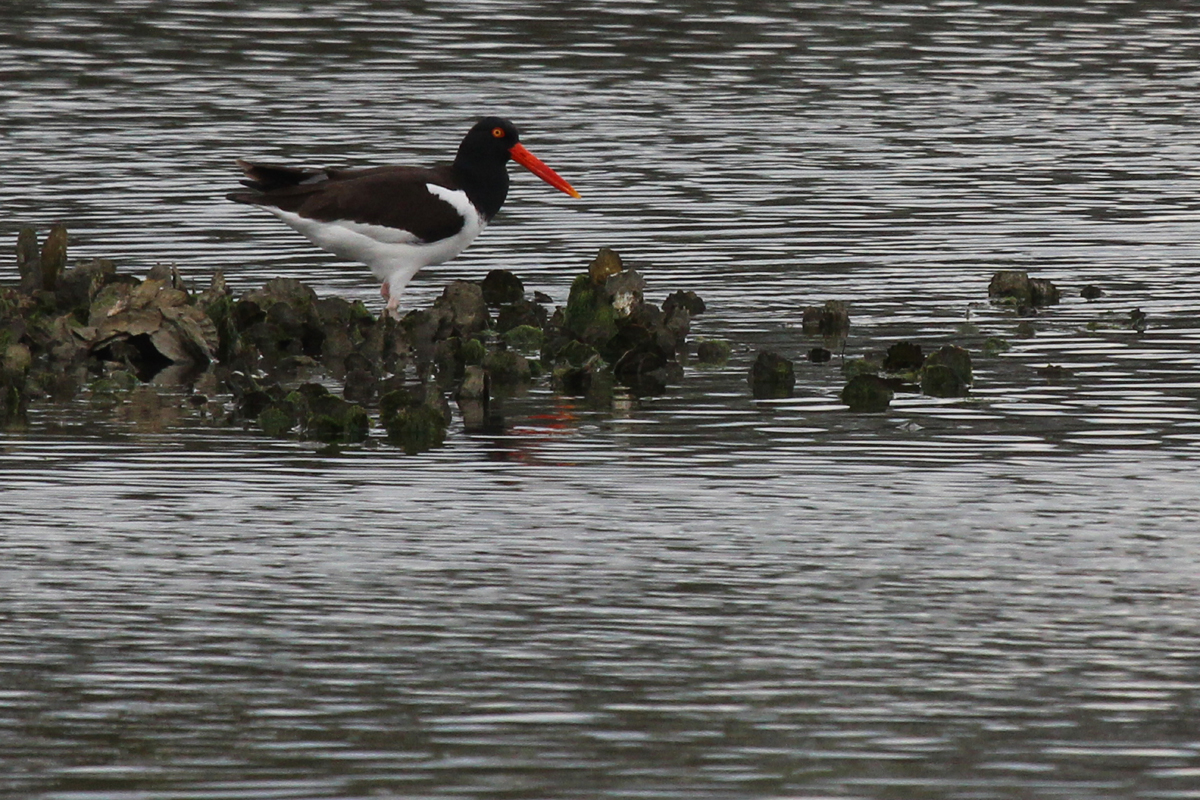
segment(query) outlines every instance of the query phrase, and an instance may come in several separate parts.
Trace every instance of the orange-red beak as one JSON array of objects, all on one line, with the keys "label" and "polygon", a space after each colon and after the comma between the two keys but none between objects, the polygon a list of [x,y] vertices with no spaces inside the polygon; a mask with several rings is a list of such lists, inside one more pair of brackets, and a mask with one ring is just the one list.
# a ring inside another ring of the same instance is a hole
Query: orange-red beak
[{"label": "orange-red beak", "polygon": [[580,194],[564,179],[553,170],[542,162],[521,144],[517,143],[510,148],[509,152],[513,159],[537,176],[555,188],[575,198],[579,198]]}]

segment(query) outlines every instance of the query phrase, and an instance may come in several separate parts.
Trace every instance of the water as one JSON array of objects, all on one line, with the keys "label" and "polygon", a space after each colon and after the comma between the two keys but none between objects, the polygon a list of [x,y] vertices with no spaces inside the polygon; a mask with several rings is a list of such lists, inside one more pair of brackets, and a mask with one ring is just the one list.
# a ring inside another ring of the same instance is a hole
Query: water
[{"label": "water", "polygon": [[[478,114],[511,115],[529,147],[584,193],[575,202],[516,172],[508,206],[474,246],[452,263],[421,272],[405,300],[423,306],[448,282],[504,265],[559,301],[599,245],[612,246],[647,275],[650,298],[692,288],[709,303],[692,331],[735,343],[726,368],[692,369],[668,395],[594,408],[540,388],[507,402],[504,434],[468,436],[456,421],[445,449],[412,458],[371,444],[335,453],[211,425],[190,407],[163,415],[157,389],[111,413],[76,404],[35,406],[28,431],[0,433],[0,792],[16,798],[371,797],[1200,797],[1200,553],[1197,204],[1200,137],[1192,123],[1200,60],[1191,11],[1170,3],[593,3],[465,3],[397,9],[344,0],[313,6],[230,2],[6,2],[0,42],[0,236],[11,242],[21,224],[69,223],[73,257],[112,256],[126,272],[170,260],[200,284],[219,267],[238,291],[283,274],[379,307],[378,287],[363,268],[340,265],[267,216],[223,201],[241,156],[330,165],[444,159]],[[903,339],[972,348],[977,382],[965,401],[900,395],[887,415],[850,415],[838,401],[839,365],[809,365],[799,310],[833,297],[851,302],[850,358]],[[986,305],[987,281],[997,268],[1028,269],[1067,290],[1063,303],[1029,320]],[[745,371],[761,347],[798,359],[796,398],[751,400]],[[979,352],[990,335],[1013,345],[998,357]],[[1132,308],[1148,314],[1144,334],[1127,325]],[[1107,293],[1089,304],[1077,292],[1088,283]]]}]

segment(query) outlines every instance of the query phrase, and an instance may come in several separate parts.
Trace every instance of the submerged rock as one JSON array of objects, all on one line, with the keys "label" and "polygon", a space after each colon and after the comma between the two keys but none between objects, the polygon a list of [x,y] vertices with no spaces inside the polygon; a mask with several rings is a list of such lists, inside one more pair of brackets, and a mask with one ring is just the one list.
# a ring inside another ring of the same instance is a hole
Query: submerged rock
[{"label": "submerged rock", "polygon": [[503,349],[488,351],[483,360],[483,367],[493,382],[500,385],[509,386],[525,383],[531,379],[532,373],[529,362],[524,356],[514,350]]},{"label": "submerged rock", "polygon": [[1060,292],[1049,279],[1030,278],[1027,272],[1016,270],[1000,270],[994,274],[989,284],[988,293],[992,302],[1014,305],[1020,308],[1026,306],[1035,308],[1059,303]]},{"label": "submerged rock", "polygon": [[[362,405],[371,403],[377,395],[380,384],[380,379],[375,370],[368,360],[359,353],[353,353],[345,360],[346,368],[345,376],[343,380],[343,397],[349,402]],[[360,362],[366,365],[361,367]]]},{"label": "submerged rock", "polygon": [[443,411],[430,405],[424,396],[405,390],[397,390],[383,396],[380,400],[380,420],[387,433],[387,442],[404,449],[406,453],[412,454],[443,446],[446,437],[447,421]]},{"label": "submerged rock", "polygon": [[330,395],[328,400],[315,403],[312,412],[304,424],[303,430],[306,438],[327,443],[355,443],[363,441],[368,437],[370,422],[367,412],[360,406]]},{"label": "submerged rock", "polygon": [[958,373],[949,367],[941,364],[933,364],[922,370],[920,384],[922,393],[929,396],[946,398],[966,396],[970,389]]},{"label": "submerged rock", "polygon": [[857,375],[862,374],[877,374],[882,368],[881,363],[869,358],[856,358],[845,360],[842,364],[841,371],[848,378],[852,378]]},{"label": "submerged rock", "polygon": [[1053,383],[1065,380],[1073,376],[1074,373],[1070,370],[1059,365],[1049,364],[1044,367],[1038,368],[1034,371],[1037,375]]},{"label": "submerged rock", "polygon": [[843,389],[840,395],[842,401],[854,412],[871,413],[877,413],[887,410],[894,395],[894,391],[889,381],[872,374],[858,374],[851,378]]},{"label": "submerged rock", "polygon": [[920,344],[904,341],[891,345],[886,352],[883,362],[882,367],[885,372],[895,373],[902,372],[912,372],[920,369],[925,360]]},{"label": "submerged rock", "polygon": [[727,362],[732,352],[732,347],[730,343],[724,340],[705,339],[699,341],[696,346],[696,361],[701,364],[720,366]]},{"label": "submerged rock", "polygon": [[1056,286],[1048,279],[1044,279],[1030,278],[1031,294],[1031,300],[1033,305],[1038,307],[1056,304],[1060,303],[1060,293]]},{"label": "submerged rock", "polygon": [[772,351],[760,351],[750,370],[749,381],[753,396],[757,399],[778,399],[791,397],[794,391],[795,377],[793,362]]},{"label": "submerged rock", "polygon": [[596,353],[580,364],[556,368],[552,375],[554,388],[563,395],[578,397],[585,397],[597,405],[603,405],[611,402],[614,394],[615,380],[611,367]]},{"label": "submerged rock", "polygon": [[394,321],[386,316],[376,319],[361,301],[351,302],[339,297],[320,298],[314,303],[315,323],[320,328],[320,335],[312,338],[320,341],[320,358],[336,372],[367,368],[374,374],[393,369],[398,359],[403,360],[407,350],[406,345],[397,346],[395,334],[398,328]]},{"label": "submerged rock", "polygon": [[[481,339],[473,337],[462,342],[460,354],[463,365],[481,365],[488,354],[488,348]],[[447,341],[460,341],[455,338]]]},{"label": "submerged rock", "polygon": [[806,357],[811,363],[818,364],[828,363],[832,358],[833,353],[829,349],[822,347],[813,347],[808,352]]},{"label": "submerged rock", "polygon": [[655,395],[665,392],[669,384],[679,379],[683,373],[678,364],[658,353],[646,350],[630,349],[624,353],[612,367],[612,373],[620,383],[640,395]]},{"label": "submerged rock", "polygon": [[578,340],[569,340],[552,343],[548,342],[542,356],[557,366],[572,366],[579,367],[590,361],[597,359],[603,361],[595,348]]},{"label": "submerged rock", "polygon": [[973,378],[970,354],[964,348],[947,344],[928,357],[921,371],[920,382],[922,393],[930,396],[947,398],[967,396]]},{"label": "submerged rock", "polygon": [[[296,419],[302,438],[328,443],[348,443],[361,442],[367,438],[370,426],[369,417],[362,407],[334,395],[323,385],[316,383],[304,383],[285,397],[283,402],[271,407],[286,412],[290,411],[291,419]],[[263,425],[263,415],[259,415],[259,423]]]},{"label": "submerged rock", "polygon": [[1010,270],[1001,270],[994,273],[989,283],[988,294],[993,301],[1008,301],[1015,304],[1030,304],[1031,293],[1028,273],[1024,271]]},{"label": "submerged rock", "polygon": [[1048,279],[1044,279],[1030,278],[1031,298],[1031,303],[1036,307],[1058,304],[1060,301],[1060,293],[1056,286]]},{"label": "submerged rock", "polygon": [[498,404],[493,402],[491,387],[491,379],[487,370],[479,366],[471,366],[466,369],[463,379],[455,395],[465,430],[469,432],[481,432],[485,431],[498,432],[503,429],[503,417],[498,411]]},{"label": "submerged rock", "polygon": [[965,348],[955,345],[945,345],[928,357],[925,362],[925,366],[944,365],[954,370],[965,383],[969,384],[973,382],[972,362],[970,354]]},{"label": "submerged rock", "polygon": [[991,356],[1011,350],[1011,344],[1002,338],[996,337],[988,337],[983,344],[982,351],[985,356]]},{"label": "submerged rock", "polygon": [[271,437],[282,438],[289,434],[296,427],[296,421],[293,415],[279,406],[269,406],[258,415],[257,421],[262,431]]},{"label": "submerged rock", "polygon": [[845,301],[828,300],[821,306],[813,306],[805,308],[802,315],[802,328],[805,334],[818,334],[824,336],[844,336],[850,329],[850,317],[848,311],[848,305]]}]

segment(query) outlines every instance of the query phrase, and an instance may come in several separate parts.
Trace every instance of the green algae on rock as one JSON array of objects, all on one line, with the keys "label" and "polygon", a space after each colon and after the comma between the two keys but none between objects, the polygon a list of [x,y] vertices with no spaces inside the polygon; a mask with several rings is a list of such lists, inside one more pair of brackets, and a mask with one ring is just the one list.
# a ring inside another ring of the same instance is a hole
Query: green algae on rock
[{"label": "green algae on rock", "polygon": [[598,286],[588,274],[576,276],[572,284],[566,307],[563,312],[562,328],[572,338],[593,346],[600,346],[616,335],[616,316],[613,308],[604,293],[602,286]]},{"label": "green algae on rock", "polygon": [[993,356],[1003,352],[1009,351],[1012,347],[1010,343],[1003,339],[998,337],[989,337],[983,342],[982,351],[985,356]]},{"label": "green algae on rock", "polygon": [[[610,365],[617,380],[638,394],[660,394],[683,373],[677,358],[689,332],[692,311],[704,309],[703,301],[694,293],[676,292],[662,308],[644,299],[645,279],[636,270],[624,269],[619,256],[611,250],[603,249],[586,274],[578,275],[572,283],[566,307],[558,310],[546,323],[543,358],[552,369],[562,371],[566,365],[579,369],[595,353]],[[568,380],[563,385],[573,385],[577,376],[567,372],[559,373]],[[596,373],[594,366],[587,373]]]},{"label": "green algae on rock", "polygon": [[841,368],[842,374],[849,379],[861,374],[877,374],[882,368],[882,364],[870,358],[857,358],[847,359],[842,363]]},{"label": "green algae on rock", "polygon": [[584,398],[595,407],[610,404],[613,400],[615,388],[615,378],[611,368],[597,353],[577,366],[557,367],[552,373],[552,384],[555,391],[567,396]]},{"label": "green algae on rock", "polygon": [[894,390],[890,382],[876,375],[864,373],[856,375],[849,380],[840,394],[841,401],[848,406],[851,411],[865,413],[877,413],[887,410],[894,396]]},{"label": "green algae on rock", "polygon": [[793,362],[772,351],[760,351],[750,370],[748,378],[753,397],[757,399],[778,399],[789,398],[794,394],[795,376]]},{"label": "green algae on rock", "polygon": [[532,372],[529,362],[526,358],[515,350],[507,349],[495,349],[486,353],[483,359],[482,366],[487,374],[493,382],[500,385],[509,386],[526,383],[531,380]]},{"label": "green algae on rock", "polygon": [[520,325],[505,330],[501,335],[501,340],[509,347],[523,353],[529,353],[540,354],[545,342],[545,334],[540,326],[526,325]]},{"label": "green algae on rock", "polygon": [[272,405],[266,408],[257,416],[257,423],[264,433],[272,437],[281,438],[289,434],[296,427],[296,421],[294,415],[280,407]]},{"label": "green algae on rock", "polygon": [[416,393],[404,390],[396,390],[380,398],[380,420],[387,433],[387,442],[403,449],[409,455],[443,446],[446,437],[447,421],[443,411],[430,405],[425,398]]},{"label": "green algae on rock", "polygon": [[[291,278],[277,278],[235,297],[218,270],[205,290],[196,292],[172,264],[155,265],[144,279],[118,272],[113,262],[99,258],[66,268],[66,229],[55,229],[44,248],[31,228],[19,235],[17,259],[22,288],[0,289],[0,352],[4,423],[19,424],[31,399],[66,400],[84,391],[90,403],[109,409],[129,404],[129,393],[113,376],[189,387],[204,381],[205,391],[177,392],[179,411],[194,410],[210,424],[247,426],[270,435],[339,444],[359,442],[369,437],[373,409],[390,442],[413,453],[443,443],[450,418],[447,392],[457,400],[469,430],[494,429],[503,422],[491,395],[518,392],[541,376],[562,393],[582,393],[593,403],[611,402],[617,380],[641,394],[661,393],[684,373],[678,359],[694,316],[704,310],[703,300],[688,290],[672,293],[661,308],[645,299],[645,279],[606,248],[576,281],[567,305],[549,314],[550,297],[535,291],[529,300],[519,277],[494,269],[482,282],[452,281],[432,306],[403,315],[374,317],[363,304],[318,295],[308,286]],[[482,403],[478,424],[467,419],[466,402]],[[170,395],[154,391],[155,403],[162,406]],[[341,397],[328,389],[340,383]],[[47,263],[55,277],[47,284]]]},{"label": "green algae on rock", "polygon": [[947,398],[966,396],[973,381],[971,357],[967,349],[954,345],[945,345],[927,358],[920,374],[921,393],[931,396]]},{"label": "green algae on rock", "polygon": [[1000,270],[994,274],[989,284],[988,293],[990,300],[994,303],[1033,308],[1056,304],[1060,301],[1060,292],[1049,279],[1030,278],[1027,272],[1018,270]]},{"label": "green algae on rock", "polygon": [[696,346],[696,360],[699,364],[717,366],[725,365],[732,353],[732,344],[725,340],[713,339],[701,339]]},{"label": "green algae on rock", "polygon": [[971,384],[973,380],[972,361],[969,351],[958,345],[944,345],[936,351],[928,356],[925,362],[925,366],[938,365],[944,365],[954,370],[966,384]]},{"label": "green algae on rock", "polygon": [[299,425],[302,438],[328,443],[350,443],[361,442],[367,438],[370,425],[368,415],[362,407],[334,395],[323,385],[316,383],[305,383],[286,396],[285,401],[292,408]]},{"label": "green algae on rock", "polygon": [[920,386],[922,393],[928,396],[944,398],[962,397],[968,395],[969,387],[955,370],[943,364],[931,364],[922,370]]},{"label": "green algae on rock", "polygon": [[462,343],[460,354],[461,359],[464,365],[480,365],[488,355],[488,347],[478,338],[473,337]]}]

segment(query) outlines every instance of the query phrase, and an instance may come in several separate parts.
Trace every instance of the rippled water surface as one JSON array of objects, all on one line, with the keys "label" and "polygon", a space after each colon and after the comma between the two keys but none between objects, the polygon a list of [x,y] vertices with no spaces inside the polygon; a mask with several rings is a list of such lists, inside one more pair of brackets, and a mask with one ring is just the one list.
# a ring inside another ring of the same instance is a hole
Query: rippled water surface
[{"label": "rippled water surface", "polygon": [[[212,425],[188,406],[164,416],[156,390],[111,413],[76,402],[35,404],[27,430],[0,433],[0,794],[16,798],[715,797],[997,798],[1200,797],[1200,256],[1199,24],[1186,3],[621,2],[388,4],[349,0],[304,4],[204,0],[0,1],[0,237],[12,243],[21,225],[69,224],[72,257],[111,257],[133,274],[169,261],[202,286],[219,267],[239,292],[282,274],[379,308],[378,286],[363,268],[338,263],[262,213],[226,202],[238,157],[354,165],[446,159],[476,116],[498,112],[518,121],[526,144],[584,193],[572,201],[519,171],[503,214],[465,255],[418,275],[405,301],[424,306],[449,282],[504,265],[559,302],[600,245],[612,246],[647,276],[650,299],[691,288],[708,302],[692,334],[730,339],[735,354],[724,368],[690,368],[668,394],[596,407],[539,388],[506,402],[503,434],[467,434],[457,419],[444,449],[412,457],[372,444],[334,452]],[[969,347],[976,383],[965,400],[899,394],[888,414],[851,415],[839,401],[840,363],[809,364],[800,309],[832,298],[851,303],[850,359],[904,340]],[[1024,268],[1062,287],[1064,302],[1029,318],[986,304],[991,273]],[[797,359],[797,396],[776,402],[750,399],[745,371],[763,347]],[[984,355],[988,337],[1006,339],[1009,351]],[[1078,292],[1089,283],[1106,293],[1089,303]]]}]

